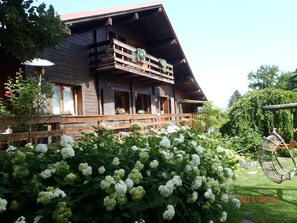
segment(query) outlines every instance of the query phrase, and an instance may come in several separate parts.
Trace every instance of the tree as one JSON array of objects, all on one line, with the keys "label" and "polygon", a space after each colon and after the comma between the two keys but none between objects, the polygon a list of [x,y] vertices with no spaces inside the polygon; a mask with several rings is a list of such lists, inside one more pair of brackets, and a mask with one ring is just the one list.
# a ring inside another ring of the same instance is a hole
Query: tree
[{"label": "tree", "polygon": [[235,90],[233,94],[231,96],[228,103],[228,107],[230,107],[242,97],[242,96],[238,90]]},{"label": "tree", "polygon": [[2,0],[0,3],[0,48],[7,53],[11,53],[15,58],[22,62],[28,59],[32,59],[35,57],[40,56],[45,48],[55,48],[61,43],[67,31],[67,27],[60,19],[51,4],[47,9],[46,4],[42,3],[37,6],[33,5],[34,0]]},{"label": "tree", "polygon": [[218,131],[225,122],[227,122],[227,113],[222,111],[220,108],[213,105],[212,102],[207,102],[202,106],[204,107],[199,108],[198,112],[201,113],[198,120],[196,120],[196,129],[200,130],[204,130],[206,129],[212,132],[214,131]]},{"label": "tree", "polygon": [[270,112],[261,110],[263,105],[272,105],[281,104],[296,103],[297,92],[284,90],[280,89],[266,88],[267,89],[255,90],[251,91],[245,94],[237,103],[232,106],[228,112],[229,120],[221,129],[221,131],[224,135],[244,137],[246,136],[247,132],[255,131],[260,132],[265,136],[269,135],[272,131],[272,126],[275,126],[278,130],[278,131],[287,142],[292,138],[293,127],[296,127],[297,122],[296,118],[292,121],[292,114],[297,118],[297,113],[296,109],[287,109]]},{"label": "tree", "polygon": [[278,67],[273,65],[274,66],[267,65],[263,65],[255,72],[253,72],[253,71],[248,74],[248,80],[251,81],[248,86],[251,89],[257,89],[272,88],[276,86],[279,75],[279,69]]}]

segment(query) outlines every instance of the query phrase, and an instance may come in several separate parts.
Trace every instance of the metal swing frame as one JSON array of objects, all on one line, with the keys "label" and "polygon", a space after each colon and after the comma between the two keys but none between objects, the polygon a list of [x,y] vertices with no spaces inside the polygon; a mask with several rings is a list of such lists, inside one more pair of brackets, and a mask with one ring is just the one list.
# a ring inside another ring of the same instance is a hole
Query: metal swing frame
[{"label": "metal swing frame", "polygon": [[[281,183],[287,180],[291,180],[293,176],[297,174],[297,166],[292,153],[290,149],[281,136],[277,132],[274,127],[271,134],[263,140],[259,148],[258,156],[258,160],[265,175],[272,181],[276,183]],[[292,168],[288,171],[277,155],[279,149],[286,150],[292,162]],[[295,104],[291,104],[271,105],[262,107],[263,110],[273,110],[293,108],[297,108],[297,103],[293,103]]]}]

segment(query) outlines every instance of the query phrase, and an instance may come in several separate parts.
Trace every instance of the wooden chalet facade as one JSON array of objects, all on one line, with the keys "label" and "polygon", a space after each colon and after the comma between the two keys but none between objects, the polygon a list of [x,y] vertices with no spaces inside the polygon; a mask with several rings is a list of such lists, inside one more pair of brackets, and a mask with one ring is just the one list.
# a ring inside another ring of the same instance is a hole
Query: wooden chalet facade
[{"label": "wooden chalet facade", "polygon": [[[173,114],[194,112],[207,100],[202,90],[196,81],[164,9],[162,3],[150,3],[138,5],[62,15],[61,19],[70,26],[71,33],[65,37],[64,42],[55,50],[46,50],[43,57],[56,64],[46,68],[45,77],[55,84],[52,108],[54,114],[93,115],[113,115],[119,113],[135,114],[144,112],[148,114],[169,113]],[[26,65],[26,71],[31,70]]]}]

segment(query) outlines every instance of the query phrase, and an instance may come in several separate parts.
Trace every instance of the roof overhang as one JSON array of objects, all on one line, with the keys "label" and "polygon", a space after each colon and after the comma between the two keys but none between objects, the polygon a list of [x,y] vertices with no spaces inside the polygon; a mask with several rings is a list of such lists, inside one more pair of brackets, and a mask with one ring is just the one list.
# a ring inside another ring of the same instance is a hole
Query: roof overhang
[{"label": "roof overhang", "polygon": [[[146,3],[114,8],[102,9],[61,15],[61,19],[67,24],[69,24],[72,33],[80,33],[98,29],[101,28],[107,28],[113,26],[122,25],[130,27],[136,34],[141,37],[141,42],[147,47],[148,53],[157,57],[166,59],[166,61],[174,66],[174,70],[175,88],[184,94],[182,97],[189,98],[189,100],[207,100],[203,91],[196,80],[172,26],[166,13],[161,1]],[[188,79],[194,79],[190,83]]]}]

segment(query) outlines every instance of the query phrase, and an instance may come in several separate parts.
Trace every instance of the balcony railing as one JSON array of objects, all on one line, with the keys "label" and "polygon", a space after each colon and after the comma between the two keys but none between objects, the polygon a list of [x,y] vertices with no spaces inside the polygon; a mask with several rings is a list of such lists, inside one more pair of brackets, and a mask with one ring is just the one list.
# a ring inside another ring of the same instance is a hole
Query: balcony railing
[{"label": "balcony railing", "polygon": [[[157,58],[146,53],[142,61],[137,60],[137,49],[116,39],[106,41],[97,43],[89,46],[90,50],[91,62],[92,67],[102,72],[109,72],[119,70],[141,77],[145,80],[153,80],[159,82],[163,82],[167,83],[174,84],[173,66],[161,58]],[[163,64],[160,62],[165,62]]]},{"label": "balcony railing", "polygon": [[[74,116],[70,115],[40,116],[31,117],[25,120],[24,117],[14,117],[16,116],[6,117],[0,116],[0,129],[2,133],[7,126],[13,126],[18,123],[22,123],[22,125],[28,127],[22,131],[8,134],[0,133],[0,150],[4,148],[3,145],[13,142],[21,142],[25,143],[30,142],[37,143],[35,142],[50,143],[54,142],[62,135],[69,135],[75,138],[81,136],[81,132],[88,132],[94,130],[94,128],[102,123],[107,127],[113,130],[114,133],[121,131],[131,132],[130,125],[135,122],[141,123],[144,127],[144,131],[148,131],[151,128],[159,128],[168,123],[169,122],[181,124],[187,119],[187,125],[194,127],[194,120],[199,120],[199,114],[195,113],[184,113],[182,114],[136,114],[91,116]],[[38,129],[32,128],[38,126]]]}]

